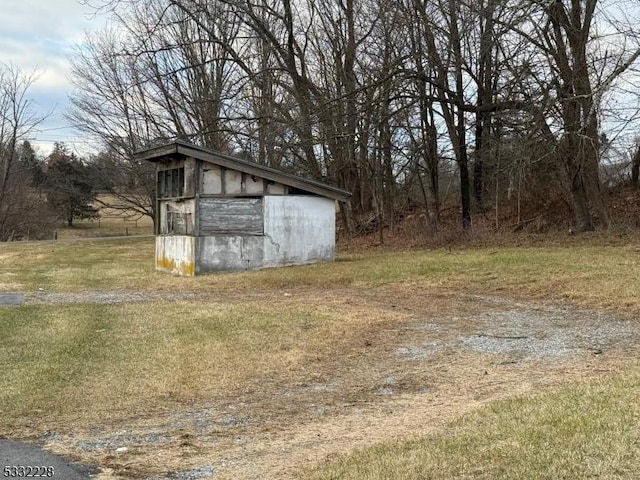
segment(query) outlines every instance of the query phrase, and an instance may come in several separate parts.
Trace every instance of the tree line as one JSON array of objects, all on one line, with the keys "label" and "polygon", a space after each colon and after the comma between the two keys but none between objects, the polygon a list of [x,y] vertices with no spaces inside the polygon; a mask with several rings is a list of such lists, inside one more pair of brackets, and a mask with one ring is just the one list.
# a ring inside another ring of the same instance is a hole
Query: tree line
[{"label": "tree line", "polygon": [[77,127],[101,141],[103,148],[96,163],[115,190],[152,216],[154,184],[149,166],[135,161],[133,152],[177,138],[333,184],[352,192],[351,202],[341,206],[342,223],[349,233],[394,226],[400,211],[422,211],[432,232],[440,228],[444,209],[454,201],[462,229],[472,228],[475,215],[493,213],[498,227],[502,209],[517,210],[517,222],[526,222],[528,211],[564,205],[577,232],[608,227],[611,222],[604,195],[603,160],[618,151],[634,166],[630,171],[637,184],[640,157],[632,143],[613,148],[622,131],[628,135],[639,110],[638,96],[633,86],[640,49],[636,8],[627,0],[108,0],[97,6],[112,17],[110,26],[87,37],[73,57],[73,107],[68,116]]},{"label": "tree line", "polygon": [[79,158],[62,143],[56,143],[51,153],[44,158],[38,155],[28,140],[44,117],[37,115],[35,106],[29,98],[29,90],[36,79],[35,74],[27,74],[12,66],[0,64],[0,241],[50,238],[59,221],[65,221],[70,227],[75,219],[91,218],[97,213],[92,204],[95,198],[97,172],[89,163]]}]

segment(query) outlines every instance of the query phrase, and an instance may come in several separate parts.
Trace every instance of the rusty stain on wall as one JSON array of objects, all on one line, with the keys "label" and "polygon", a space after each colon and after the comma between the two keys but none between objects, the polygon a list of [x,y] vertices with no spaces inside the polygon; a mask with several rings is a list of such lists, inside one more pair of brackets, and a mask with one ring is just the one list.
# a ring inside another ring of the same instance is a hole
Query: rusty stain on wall
[{"label": "rusty stain on wall", "polygon": [[195,266],[193,262],[175,262],[173,259],[162,256],[156,259],[156,269],[170,272],[186,276],[195,276]]},{"label": "rusty stain on wall", "polygon": [[195,238],[190,236],[178,235],[156,236],[156,269],[187,276],[191,276],[195,275],[194,246]]}]

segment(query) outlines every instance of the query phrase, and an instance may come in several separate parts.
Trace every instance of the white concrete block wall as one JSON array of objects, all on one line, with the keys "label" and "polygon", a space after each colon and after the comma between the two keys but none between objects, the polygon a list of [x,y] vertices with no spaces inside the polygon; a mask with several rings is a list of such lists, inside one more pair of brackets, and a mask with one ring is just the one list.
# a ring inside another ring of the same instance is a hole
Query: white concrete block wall
[{"label": "white concrete block wall", "polygon": [[184,235],[158,235],[156,238],[156,252],[155,257],[156,265],[156,269],[182,275],[192,276],[196,273],[195,266],[195,251],[196,237]]},{"label": "white concrete block wall", "polygon": [[264,237],[260,235],[238,235],[218,234],[218,235],[198,237],[195,250],[197,259],[196,274],[217,271],[231,271],[263,268],[263,245]]},{"label": "white concrete block wall", "polygon": [[263,266],[268,267],[282,265],[292,265],[310,263],[321,261],[333,261],[335,257],[335,200],[313,196],[290,196],[265,196],[263,205],[264,217],[264,247]]}]

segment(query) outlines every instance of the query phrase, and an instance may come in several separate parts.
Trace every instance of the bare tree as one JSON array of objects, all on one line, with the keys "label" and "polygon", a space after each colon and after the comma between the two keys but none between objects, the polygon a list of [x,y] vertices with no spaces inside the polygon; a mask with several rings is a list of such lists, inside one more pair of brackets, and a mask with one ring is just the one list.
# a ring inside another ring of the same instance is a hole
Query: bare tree
[{"label": "bare tree", "polygon": [[[103,172],[105,177],[114,178],[114,170],[125,172],[126,183],[103,182],[110,192],[121,200],[120,204],[128,211],[153,216],[155,185],[149,163],[136,161],[132,153],[155,142],[178,137],[218,150],[228,151],[231,126],[225,112],[236,93],[233,63],[220,44],[233,44],[238,31],[238,24],[223,3],[207,2],[207,9],[195,11],[187,15],[168,1],[146,1],[119,3],[124,8],[116,14],[116,28],[107,29],[86,40],[74,59],[72,72],[76,90],[71,99],[73,108],[67,117],[80,129],[98,138],[103,146],[102,162],[95,163],[97,169],[108,167]],[[215,35],[218,41],[208,41],[208,35]]]},{"label": "bare tree", "polygon": [[[597,226],[607,228],[610,222],[599,177],[601,122],[600,118],[603,96],[611,87],[615,80],[625,73],[640,57],[640,49],[637,44],[637,36],[630,35],[630,31],[618,33],[617,38],[622,42],[611,42],[610,37],[617,37],[613,33],[603,35],[598,31],[608,28],[615,32],[616,28],[610,15],[615,6],[614,1],[582,0],[559,0],[550,2],[533,1],[528,4],[531,8],[529,24],[513,30],[530,42],[546,62],[546,69],[549,74],[548,87],[548,102],[542,102],[552,107],[538,112],[545,120],[541,125],[547,137],[556,141],[556,153],[559,163],[564,167],[576,225],[578,231],[592,230]],[[630,48],[628,38],[636,42],[636,48]]]},{"label": "bare tree", "polygon": [[32,102],[28,97],[29,91],[38,76],[34,73],[25,73],[11,65],[0,64],[0,242],[29,235],[30,230],[35,233],[45,221],[40,213],[44,213],[46,207],[43,200],[31,184],[31,176],[20,161],[21,144],[38,125],[43,121],[44,117],[36,114]]},{"label": "bare tree", "polygon": [[[598,173],[603,97],[639,58],[637,27],[630,21],[624,29],[612,17],[616,0],[399,0],[214,0],[112,0],[103,3],[115,13],[118,29],[89,41],[76,60],[77,93],[73,116],[79,126],[100,136],[111,151],[128,163],[131,151],[159,140],[179,137],[337,185],[353,192],[351,203],[341,208],[346,229],[353,231],[369,229],[372,217],[380,232],[392,225],[408,191],[417,188],[434,227],[439,223],[442,206],[441,175],[444,168],[457,168],[457,188],[463,229],[471,227],[472,211],[511,200],[517,189],[518,219],[523,198],[563,195],[571,200],[578,231],[609,225]],[[540,193],[550,178],[565,182],[565,191]],[[628,40],[612,43],[600,31],[606,27]]]},{"label": "bare tree", "polygon": [[559,153],[565,160],[578,231],[590,230],[594,228],[589,207],[592,206],[601,224],[605,228],[609,226],[609,218],[602,196],[598,170],[599,132],[597,102],[592,84],[592,75],[589,68],[588,49],[597,0],[572,1],[569,5],[562,2],[552,2],[544,11],[547,23],[542,33],[543,44],[551,60],[551,66],[556,77],[554,82],[561,111],[561,117],[563,124],[563,135],[559,144]]}]

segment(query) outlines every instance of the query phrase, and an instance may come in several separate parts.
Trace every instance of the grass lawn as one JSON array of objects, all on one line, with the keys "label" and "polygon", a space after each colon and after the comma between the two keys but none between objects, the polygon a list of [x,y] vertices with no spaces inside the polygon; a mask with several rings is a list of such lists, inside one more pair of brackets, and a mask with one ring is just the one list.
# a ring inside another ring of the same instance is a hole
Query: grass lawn
[{"label": "grass lawn", "polygon": [[640,300],[636,281],[640,272],[640,237],[609,238],[605,236],[585,236],[566,243],[551,242],[535,246],[510,246],[387,252],[348,253],[339,255],[336,263],[289,268],[269,269],[257,272],[210,275],[196,278],[182,278],[155,272],[153,262],[153,238],[136,238],[106,241],[20,243],[0,245],[0,291],[33,291],[39,289],[57,292],[67,292],[88,290],[195,291],[249,292],[255,290],[280,290],[296,288],[363,288],[394,284],[481,293],[566,300],[585,306],[617,309],[623,312],[640,312]]},{"label": "grass lawn", "polygon": [[640,470],[640,371],[636,365],[628,373],[606,381],[572,385],[555,392],[496,402],[487,407],[479,409],[450,425],[445,432],[413,440],[381,444],[326,463],[302,475],[305,480],[362,480],[385,479],[405,480],[428,479],[580,479],[588,478],[609,479],[636,479]]},{"label": "grass lawn", "polygon": [[[151,218],[147,216],[142,216],[129,212],[125,212],[112,209],[102,206],[98,206],[100,214],[99,218],[93,219],[75,220],[73,226],[69,227],[65,224],[61,224],[57,230],[57,239],[64,239],[87,238],[96,237],[136,236],[153,235],[153,222]],[[100,195],[101,200],[108,203],[118,203],[117,199],[109,196]]]},{"label": "grass lawn", "polygon": [[[531,245],[389,252],[342,253],[336,263],[184,278],[158,273],[153,268],[153,238],[66,242],[0,244],[0,291],[68,294],[82,292],[166,292],[167,299],[109,304],[72,301],[50,304],[36,304],[0,309],[0,434],[38,437],[50,430],[90,429],[97,421],[116,424],[137,415],[148,416],[264,387],[313,383],[328,368],[336,369],[344,354],[356,358],[361,340],[377,324],[401,318],[403,313],[380,312],[375,305],[355,306],[340,300],[342,292],[356,291],[374,296],[395,289],[417,298],[425,293],[460,293],[568,301],[584,307],[609,309],[631,317],[639,313],[640,237],[583,236],[568,243],[552,241]],[[460,419],[438,434],[401,443],[385,443],[335,460],[303,474],[308,479],[529,478],[634,478],[640,470],[639,390],[640,368],[631,364],[623,375],[607,380],[567,386],[551,392],[493,403]],[[169,299],[172,292],[200,294],[204,297]]]}]

